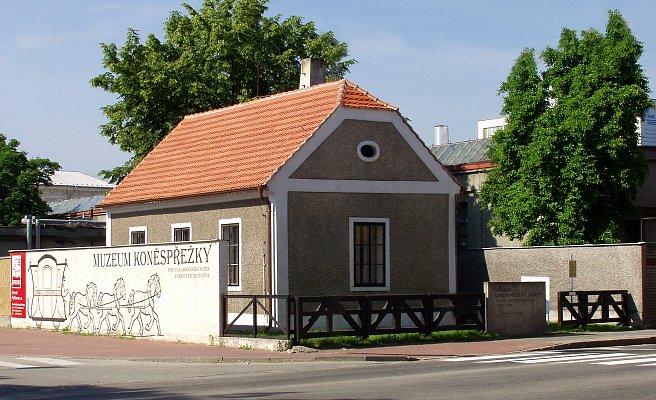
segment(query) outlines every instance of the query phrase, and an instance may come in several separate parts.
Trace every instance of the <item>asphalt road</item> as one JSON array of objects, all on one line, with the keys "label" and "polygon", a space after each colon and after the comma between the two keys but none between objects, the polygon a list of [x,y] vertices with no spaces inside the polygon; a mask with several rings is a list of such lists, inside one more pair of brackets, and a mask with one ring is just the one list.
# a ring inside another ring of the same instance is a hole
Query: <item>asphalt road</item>
[{"label": "asphalt road", "polygon": [[213,398],[236,399],[254,398],[263,399],[532,399],[651,399],[656,398],[656,345],[526,353],[494,357],[449,358],[408,362],[302,362],[247,364],[176,363],[94,359],[71,359],[12,357],[0,357],[0,399],[57,399],[61,398],[134,399],[152,398],[159,399]]}]

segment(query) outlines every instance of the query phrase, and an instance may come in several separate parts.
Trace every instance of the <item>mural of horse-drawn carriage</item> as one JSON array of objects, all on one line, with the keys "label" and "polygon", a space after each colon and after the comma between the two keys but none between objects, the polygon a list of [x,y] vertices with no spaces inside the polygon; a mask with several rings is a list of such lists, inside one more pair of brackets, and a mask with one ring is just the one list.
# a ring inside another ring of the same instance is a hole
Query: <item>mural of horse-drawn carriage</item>
[{"label": "mural of horse-drawn carriage", "polygon": [[[161,296],[161,286],[158,274],[154,274],[148,279],[146,291],[132,290],[126,300],[126,286],[123,278],[116,279],[111,293],[98,292],[97,286],[93,281],[87,284],[85,292],[75,292],[70,295],[69,305],[70,319],[68,327],[72,329],[76,323],[78,332],[82,330],[107,334],[118,333],[124,335],[144,336],[144,332],[149,333],[154,325],[156,329],[156,335],[161,335],[159,317],[155,310],[155,298]],[[138,334],[133,333],[133,328],[137,321],[139,325]],[[129,316],[129,323],[126,324],[125,313]],[[143,316],[150,318],[144,323]]]}]

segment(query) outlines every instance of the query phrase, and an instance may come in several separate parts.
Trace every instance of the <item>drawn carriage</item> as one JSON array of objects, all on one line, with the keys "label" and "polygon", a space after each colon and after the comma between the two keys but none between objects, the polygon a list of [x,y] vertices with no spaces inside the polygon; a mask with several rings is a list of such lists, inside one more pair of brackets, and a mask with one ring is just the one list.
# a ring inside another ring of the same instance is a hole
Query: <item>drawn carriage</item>
[{"label": "drawn carriage", "polygon": [[28,306],[28,314],[30,318],[36,322],[37,327],[41,327],[43,321],[48,321],[53,322],[55,329],[58,329],[61,322],[64,322],[67,318],[63,288],[65,279],[64,275],[67,265],[66,261],[59,263],[53,256],[46,254],[39,259],[36,265],[30,265],[29,269],[32,277],[33,294],[31,302]]}]

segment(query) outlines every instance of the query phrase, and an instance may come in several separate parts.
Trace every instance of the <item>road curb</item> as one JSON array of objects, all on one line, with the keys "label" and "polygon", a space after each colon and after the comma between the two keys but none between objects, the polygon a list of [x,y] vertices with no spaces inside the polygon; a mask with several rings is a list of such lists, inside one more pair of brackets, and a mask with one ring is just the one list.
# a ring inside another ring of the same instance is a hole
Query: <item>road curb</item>
[{"label": "road curb", "polygon": [[552,350],[564,350],[588,348],[616,346],[641,345],[648,344],[656,344],[656,336],[649,337],[627,338],[605,339],[601,339],[589,341],[578,341],[558,343],[542,346],[531,350],[531,351]]}]

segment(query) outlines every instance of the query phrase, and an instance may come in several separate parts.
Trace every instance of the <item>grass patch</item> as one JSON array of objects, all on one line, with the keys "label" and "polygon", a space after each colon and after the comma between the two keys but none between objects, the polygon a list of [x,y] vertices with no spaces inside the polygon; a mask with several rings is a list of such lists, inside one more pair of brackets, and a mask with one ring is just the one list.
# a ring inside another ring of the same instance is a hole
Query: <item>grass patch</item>
[{"label": "grass patch", "polygon": [[[413,344],[431,343],[464,342],[484,341],[504,339],[504,336],[475,330],[452,330],[434,332],[429,335],[416,333],[373,335],[365,339],[353,336],[347,336],[305,339],[301,340],[301,345],[317,349],[356,348],[361,348],[381,346]],[[570,333],[603,332],[629,331],[641,329],[633,327],[614,324],[592,324],[582,327],[560,326],[556,323],[549,323],[547,327],[547,333]]]},{"label": "grass patch", "polygon": [[630,331],[639,330],[639,328],[617,324],[604,323],[598,324],[591,324],[581,327],[577,327],[566,325],[561,326],[556,323],[549,323],[547,327],[547,332],[558,333],[573,333],[596,332],[607,332]]},{"label": "grass patch", "polygon": [[418,333],[388,334],[380,335],[373,335],[366,338],[351,336],[334,337],[305,339],[301,340],[301,345],[318,349],[350,348],[373,347],[387,345],[415,344],[428,343],[455,342],[464,342],[481,341],[501,339],[501,335],[487,333],[476,330],[454,330],[452,331],[442,331],[434,332],[429,335]]},{"label": "grass patch", "polygon": [[80,332],[68,330],[62,330],[61,333],[64,334],[68,335],[85,336],[96,336],[96,334],[92,332]]}]

